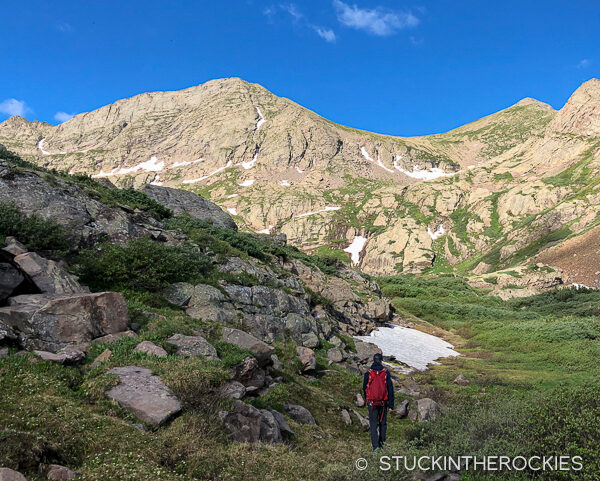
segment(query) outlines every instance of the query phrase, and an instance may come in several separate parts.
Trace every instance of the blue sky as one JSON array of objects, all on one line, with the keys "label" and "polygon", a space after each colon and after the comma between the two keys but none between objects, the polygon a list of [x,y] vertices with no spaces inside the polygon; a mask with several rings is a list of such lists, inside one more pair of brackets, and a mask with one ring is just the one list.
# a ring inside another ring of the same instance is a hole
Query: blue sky
[{"label": "blue sky", "polygon": [[600,75],[600,1],[492,1],[318,0],[287,1],[249,0],[209,1],[115,0],[27,0],[0,4],[0,120],[21,112],[26,118],[58,123],[74,113],[88,111],[141,92],[180,89],[220,77],[236,76],[261,84],[279,96],[285,96],[334,121],[357,128],[398,135],[417,135],[445,131],[511,105],[527,95],[560,107],[583,81]]}]

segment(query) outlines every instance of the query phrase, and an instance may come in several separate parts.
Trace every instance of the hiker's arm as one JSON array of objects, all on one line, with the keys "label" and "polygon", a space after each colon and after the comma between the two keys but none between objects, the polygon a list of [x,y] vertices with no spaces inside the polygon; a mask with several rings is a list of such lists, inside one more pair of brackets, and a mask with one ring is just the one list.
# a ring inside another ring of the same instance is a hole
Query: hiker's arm
[{"label": "hiker's arm", "polygon": [[394,389],[391,375],[388,370],[387,381],[388,401],[388,405],[389,409],[394,409]]},{"label": "hiker's arm", "polygon": [[368,383],[369,373],[368,371],[364,374],[363,381],[363,387],[362,392],[363,390],[363,395],[366,401],[366,390]]}]

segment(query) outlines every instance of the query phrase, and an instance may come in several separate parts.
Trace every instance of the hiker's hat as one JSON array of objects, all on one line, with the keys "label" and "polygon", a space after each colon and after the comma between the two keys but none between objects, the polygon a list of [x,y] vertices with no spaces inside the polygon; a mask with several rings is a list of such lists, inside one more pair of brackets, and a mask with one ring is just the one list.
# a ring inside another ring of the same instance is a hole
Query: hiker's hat
[{"label": "hiker's hat", "polygon": [[382,354],[378,353],[376,353],[373,357],[373,361],[381,363],[383,361],[383,357]]}]

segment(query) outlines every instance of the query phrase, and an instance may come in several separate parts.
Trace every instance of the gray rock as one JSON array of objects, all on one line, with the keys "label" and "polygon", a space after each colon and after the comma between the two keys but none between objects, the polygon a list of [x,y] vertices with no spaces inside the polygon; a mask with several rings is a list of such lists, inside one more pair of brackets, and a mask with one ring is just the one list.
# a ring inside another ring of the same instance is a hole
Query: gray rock
[{"label": "gray rock", "polygon": [[365,401],[362,395],[363,394],[357,393],[355,397],[355,398],[354,402],[357,407],[364,407],[365,403]]},{"label": "gray rock", "polygon": [[301,368],[302,372],[305,372],[313,370],[316,368],[316,358],[312,349],[305,347],[297,346],[297,354],[299,359],[301,363]]},{"label": "gray rock", "polygon": [[265,385],[266,377],[265,371],[259,367],[258,361],[252,357],[246,357],[242,362],[233,368],[233,379],[239,382],[245,386],[247,392],[253,392],[258,390]]},{"label": "gray rock", "polygon": [[272,368],[273,370],[278,371],[282,371],[283,369],[283,365],[276,354],[272,354],[271,356]]},{"label": "gray rock", "polygon": [[408,400],[404,400],[402,401],[397,403],[395,407],[393,412],[396,417],[401,418],[406,418],[408,415],[409,406],[409,402]]},{"label": "gray rock", "polygon": [[14,257],[13,262],[18,266],[20,270],[26,274],[42,293],[57,294],[69,294],[89,292],[87,288],[82,287],[78,282],[77,279],[66,271],[55,262],[44,258],[33,252],[28,252]]},{"label": "gray rock", "polygon": [[258,442],[271,443],[277,443],[282,442],[282,438],[278,423],[274,416],[270,411],[258,409],[241,401],[237,400],[234,403],[233,410],[229,412],[222,412],[220,416],[225,426],[231,433],[234,441],[254,443]]},{"label": "gray rock", "polygon": [[84,345],[96,338],[126,330],[128,323],[127,305],[122,294],[113,292],[88,294],[84,293],[47,296],[43,295],[19,296],[31,300],[31,304],[18,304],[0,308],[0,323],[18,332],[21,344],[26,348],[55,352],[69,345]]},{"label": "gray rock", "polygon": [[157,427],[165,423],[181,411],[181,403],[162,382],[158,376],[153,375],[149,369],[133,366],[112,368],[108,373],[118,375],[120,383],[107,392],[107,396],[118,403],[121,407],[129,411],[141,421],[150,425]]},{"label": "gray rock", "polygon": [[27,481],[25,477],[20,473],[11,469],[7,468],[0,468],[0,481]]},{"label": "gray rock", "polygon": [[77,477],[78,474],[67,467],[53,464],[48,466],[46,475],[49,480],[60,481],[68,481]]},{"label": "gray rock", "polygon": [[55,353],[51,353],[51,352],[35,350],[34,353],[43,360],[53,362],[60,364],[73,364],[83,360],[85,357],[85,353],[80,350],[70,346],[68,346]]},{"label": "gray rock", "polygon": [[231,216],[214,203],[200,196],[189,191],[147,184],[143,188],[144,193],[149,197],[165,207],[173,211],[176,216],[185,213],[197,219],[204,220],[215,226],[237,230],[237,226]]},{"label": "gray rock", "polygon": [[453,380],[453,384],[455,384],[461,386],[466,386],[470,384],[470,381],[461,373]]},{"label": "gray rock", "polygon": [[351,425],[352,423],[352,421],[350,415],[347,410],[343,409],[342,408],[341,414],[343,422],[347,425]]},{"label": "gray rock", "polygon": [[9,354],[9,348],[7,347],[3,347],[1,348],[0,349],[0,360],[5,359]]},{"label": "gray rock", "polygon": [[267,365],[271,360],[271,356],[273,352],[274,348],[271,346],[249,334],[241,330],[224,327],[222,330],[222,338],[224,342],[236,345],[253,353],[257,359],[260,365]]},{"label": "gray rock", "polygon": [[188,336],[180,334],[175,334],[168,339],[167,342],[177,347],[175,355],[187,358],[191,357],[200,356],[210,360],[218,360],[219,358],[216,349],[207,341],[203,337],[198,335],[194,336]]},{"label": "gray rock", "polygon": [[285,439],[289,439],[294,433],[287,423],[283,415],[279,412],[275,410],[270,410],[270,411],[277,423],[282,436]]},{"label": "gray rock", "polygon": [[188,303],[192,296],[194,289],[194,285],[184,282],[180,282],[169,285],[166,289],[163,290],[162,295],[165,299],[171,303],[180,307],[184,307],[188,305]]},{"label": "gray rock", "polygon": [[92,344],[110,344],[116,342],[125,337],[130,338],[136,338],[137,334],[129,329],[125,331],[117,332],[118,333],[109,334],[96,338],[92,342]]},{"label": "gray rock", "polygon": [[7,263],[0,263],[0,302],[4,302],[7,298],[11,296],[13,292],[25,279],[22,273],[11,264]]},{"label": "gray rock", "polygon": [[302,345],[309,348],[317,348],[320,344],[319,337],[318,339],[317,335],[312,332],[305,334],[302,335]]},{"label": "gray rock", "polygon": [[241,383],[237,381],[233,380],[223,384],[219,390],[219,395],[224,398],[229,399],[241,399],[245,396],[246,392],[246,387]]},{"label": "gray rock", "polygon": [[7,236],[5,240],[5,246],[2,250],[14,256],[16,256],[28,252],[28,251],[25,245],[19,242],[16,238],[11,236]]},{"label": "gray rock", "polygon": [[150,341],[142,341],[134,348],[133,352],[141,352],[147,355],[151,355],[163,358],[166,358],[168,355],[166,351],[161,347],[158,346]]},{"label": "gray rock", "polygon": [[227,297],[218,289],[212,286],[203,284],[195,285],[187,304],[186,312],[190,317],[222,323],[236,322],[239,318],[239,314]]},{"label": "gray rock", "polygon": [[369,421],[359,413],[355,410],[352,410],[352,412],[356,418],[360,425],[364,432],[369,430]]},{"label": "gray rock", "polygon": [[315,420],[311,413],[307,409],[302,406],[293,404],[285,404],[284,409],[293,420],[300,424],[309,424],[313,425],[316,424]]},{"label": "gray rock", "polygon": [[340,350],[336,347],[332,348],[327,351],[327,357],[330,361],[335,362],[337,363],[342,362],[343,358]]},{"label": "gray rock", "polygon": [[376,353],[382,353],[381,349],[374,344],[364,342],[359,340],[355,340],[356,355],[361,362],[368,362],[372,361],[373,357]]},{"label": "gray rock", "polygon": [[433,400],[429,398],[425,398],[417,400],[417,408],[418,420],[422,421],[426,421],[430,420],[435,419],[440,412],[441,412],[441,408],[439,404]]}]

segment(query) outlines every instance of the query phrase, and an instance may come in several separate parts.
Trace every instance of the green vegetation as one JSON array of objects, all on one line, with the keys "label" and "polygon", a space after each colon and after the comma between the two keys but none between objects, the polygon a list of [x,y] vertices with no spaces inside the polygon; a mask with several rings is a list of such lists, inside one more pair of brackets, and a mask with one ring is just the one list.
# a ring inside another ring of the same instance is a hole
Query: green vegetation
[{"label": "green vegetation", "polygon": [[48,220],[34,214],[30,215],[26,215],[14,205],[0,202],[0,242],[4,243],[6,236],[13,236],[32,250],[40,253],[49,257],[56,258],[63,256],[70,250],[70,240],[66,229],[52,220]]},{"label": "green vegetation", "polygon": [[174,282],[200,282],[202,278],[211,268],[210,260],[196,248],[188,245],[171,246],[161,244],[145,238],[130,241],[126,246],[112,243],[103,243],[92,249],[81,252],[75,260],[75,269],[80,278],[81,282],[96,290],[131,290],[156,291]]}]

